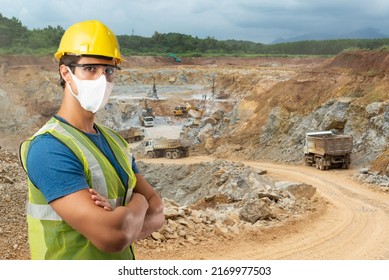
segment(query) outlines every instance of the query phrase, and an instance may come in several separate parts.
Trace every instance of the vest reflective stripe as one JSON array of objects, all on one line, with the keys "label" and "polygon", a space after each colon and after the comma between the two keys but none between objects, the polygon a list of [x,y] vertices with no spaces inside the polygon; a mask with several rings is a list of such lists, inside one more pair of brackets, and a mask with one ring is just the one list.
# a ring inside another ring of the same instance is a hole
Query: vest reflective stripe
[{"label": "vest reflective stripe", "polygon": [[36,219],[45,220],[62,221],[62,218],[54,211],[53,210],[51,206],[47,204],[46,205],[42,204],[32,204],[29,202],[27,202],[27,214]]},{"label": "vest reflective stripe", "polygon": [[[132,163],[132,155],[129,148],[128,143],[121,137],[118,134],[111,130],[100,126],[97,126],[99,129],[103,134],[107,138],[111,137],[115,142],[113,143],[117,143],[122,150],[125,151],[125,155],[127,160],[131,165]],[[128,188],[127,193],[125,197],[125,200],[124,205],[127,205],[131,197],[134,185]]]},{"label": "vest reflective stripe", "polygon": [[[20,154],[23,167],[28,175],[28,169],[26,161],[31,141],[37,136],[48,132],[68,147],[82,163],[88,184],[101,194],[105,194],[113,208],[125,205],[124,198],[131,197],[132,190],[136,183],[136,178],[131,168],[131,163],[128,159],[127,150],[129,144],[124,143],[116,133],[100,126],[99,131],[104,131],[103,135],[107,141],[114,155],[128,176],[128,182],[122,182],[114,167],[89,138],[80,131],[53,118],[33,136],[22,144],[20,148]],[[60,217],[45,200],[42,193],[28,179],[29,195],[29,201],[27,205],[27,216],[30,246],[32,259],[135,259],[132,245],[118,253],[105,253],[99,250],[88,240],[72,228],[65,222]]]}]

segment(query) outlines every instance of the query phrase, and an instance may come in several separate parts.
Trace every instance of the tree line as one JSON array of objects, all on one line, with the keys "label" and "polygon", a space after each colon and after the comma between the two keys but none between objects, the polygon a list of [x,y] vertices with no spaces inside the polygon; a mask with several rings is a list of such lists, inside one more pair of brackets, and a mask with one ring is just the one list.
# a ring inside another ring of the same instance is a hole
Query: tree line
[{"label": "tree line", "polygon": [[[353,49],[366,49],[370,50],[384,48],[389,45],[389,38],[375,39],[344,39],[312,41],[306,41],[272,44],[265,44],[239,40],[217,40],[211,36],[204,39],[183,34],[177,33],[162,33],[156,32],[150,37],[144,37],[136,35],[117,35],[118,39],[123,55],[165,55],[168,53],[174,53],[183,56],[213,56],[217,55],[224,56],[246,56],[267,55],[271,56],[280,55],[335,55],[343,51]],[[9,54],[52,55],[56,50],[63,34],[66,31],[60,26],[29,30],[21,21],[14,17],[10,19],[0,14],[0,54]]]}]

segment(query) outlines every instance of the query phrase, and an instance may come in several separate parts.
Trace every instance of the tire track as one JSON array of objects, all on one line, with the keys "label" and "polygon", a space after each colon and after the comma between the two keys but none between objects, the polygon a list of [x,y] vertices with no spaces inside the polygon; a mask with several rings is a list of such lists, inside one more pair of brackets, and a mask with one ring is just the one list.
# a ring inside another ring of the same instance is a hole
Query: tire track
[{"label": "tire track", "polygon": [[319,195],[329,201],[329,206],[327,212],[314,222],[316,229],[307,224],[301,230],[301,234],[290,237],[288,244],[283,245],[283,254],[279,255],[274,251],[274,258],[280,259],[379,259],[388,254],[389,248],[386,241],[388,237],[389,221],[388,215],[389,211],[388,198],[387,193],[379,193],[372,191],[368,188],[349,179],[350,171],[343,172],[338,170],[320,171],[310,167],[284,165],[265,163],[261,164],[247,162],[253,167],[258,166],[263,169],[267,169],[270,176],[272,175],[306,183],[315,186]]}]

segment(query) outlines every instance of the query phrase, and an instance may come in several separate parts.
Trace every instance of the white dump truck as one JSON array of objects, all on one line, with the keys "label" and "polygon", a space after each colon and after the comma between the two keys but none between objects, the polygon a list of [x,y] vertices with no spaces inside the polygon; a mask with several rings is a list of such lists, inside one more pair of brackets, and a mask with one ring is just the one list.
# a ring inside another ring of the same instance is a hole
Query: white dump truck
[{"label": "white dump truck", "polygon": [[154,116],[141,116],[140,119],[142,126],[148,127],[152,127],[154,126],[155,118]]},{"label": "white dump truck", "polygon": [[348,169],[351,163],[351,154],[353,146],[353,137],[349,135],[336,134],[331,131],[318,131],[316,132],[310,132],[306,133],[306,136],[304,148],[304,158],[305,164],[310,166],[314,165],[321,170],[326,170],[332,168],[341,168]]},{"label": "white dump truck", "polygon": [[145,142],[145,153],[148,157],[153,158],[163,157],[176,159],[178,158],[185,157],[189,156],[189,152],[190,142],[180,139],[172,139],[160,138],[158,139],[150,139]]},{"label": "white dump truck", "polygon": [[149,107],[147,103],[147,99],[144,99],[144,109],[142,109],[141,114],[139,117],[139,119],[141,123],[142,126],[149,127],[153,127],[154,125],[155,120],[155,116],[153,112],[152,107]]}]

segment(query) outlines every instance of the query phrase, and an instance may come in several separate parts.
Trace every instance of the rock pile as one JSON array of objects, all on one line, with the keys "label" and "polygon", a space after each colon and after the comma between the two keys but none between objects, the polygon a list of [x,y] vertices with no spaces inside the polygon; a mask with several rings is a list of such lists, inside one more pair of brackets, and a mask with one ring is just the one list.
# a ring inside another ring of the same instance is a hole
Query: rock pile
[{"label": "rock pile", "polygon": [[379,188],[383,191],[389,192],[389,176],[385,174],[383,175],[376,171],[372,171],[368,168],[361,168],[358,173],[354,173],[354,178],[355,178],[360,181],[371,185]]},{"label": "rock pile", "polygon": [[163,228],[137,244],[143,247],[142,250],[168,250],[173,246],[177,247],[197,244],[210,238],[229,239],[243,231],[252,230],[276,224],[307,211],[314,211],[316,189],[310,185],[292,182],[276,182],[267,176],[265,170],[259,170],[234,162],[222,160],[214,160],[213,162],[196,164],[184,165],[147,164],[139,161],[138,165],[145,178],[151,183],[164,199],[166,220]]}]

